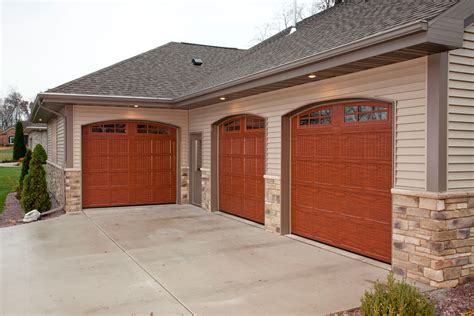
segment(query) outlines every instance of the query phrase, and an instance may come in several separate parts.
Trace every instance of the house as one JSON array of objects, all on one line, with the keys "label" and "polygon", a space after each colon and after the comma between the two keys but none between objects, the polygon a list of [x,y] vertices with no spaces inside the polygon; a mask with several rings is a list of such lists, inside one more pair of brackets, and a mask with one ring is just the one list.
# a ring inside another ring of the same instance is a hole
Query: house
[{"label": "house", "polygon": [[451,287],[474,278],[474,0],[352,0],[298,22],[295,31],[286,30],[247,50],[172,42],[44,92],[37,95],[31,118],[33,122],[46,122],[48,126],[48,172],[50,191],[67,212],[77,212],[84,208],[167,203],[190,203],[211,211],[222,211],[262,224],[269,231],[279,234],[294,234],[391,264],[393,272],[436,287]]},{"label": "house", "polygon": [[47,146],[47,123],[34,123],[27,121],[21,123],[23,123],[25,139],[26,139],[26,145],[33,150],[37,144],[41,144],[46,150]]},{"label": "house", "polygon": [[[47,123],[32,123],[28,121],[23,121],[22,124],[24,129],[23,131],[24,133],[25,145],[33,149],[37,144],[41,144],[45,149],[47,146]],[[15,126],[12,126],[0,133],[0,146],[13,146],[15,137]]]},{"label": "house", "polygon": [[2,131],[0,131],[0,146],[13,146],[14,142],[15,131],[15,127],[10,127]]}]

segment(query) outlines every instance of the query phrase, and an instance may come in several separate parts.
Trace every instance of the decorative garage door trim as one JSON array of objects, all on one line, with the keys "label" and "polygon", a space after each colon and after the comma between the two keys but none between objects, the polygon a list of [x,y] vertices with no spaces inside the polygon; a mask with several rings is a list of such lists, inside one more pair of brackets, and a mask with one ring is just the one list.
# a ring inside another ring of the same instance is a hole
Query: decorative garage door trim
[{"label": "decorative garage door trim", "polygon": [[241,116],[228,119],[219,125],[219,210],[260,223],[264,224],[264,197],[265,185],[263,176],[265,171],[265,119],[257,116]]},{"label": "decorative garage door trim", "polygon": [[387,262],[391,261],[391,200],[393,148],[392,133],[392,105],[384,102],[368,101],[359,101],[324,105],[310,109],[292,117],[291,131],[291,230],[293,234],[299,235]]},{"label": "decorative garage door trim", "polygon": [[154,204],[176,203],[177,189],[177,129],[172,126],[160,123],[136,121],[110,121],[90,124],[82,127],[82,175],[83,207],[97,207]]}]

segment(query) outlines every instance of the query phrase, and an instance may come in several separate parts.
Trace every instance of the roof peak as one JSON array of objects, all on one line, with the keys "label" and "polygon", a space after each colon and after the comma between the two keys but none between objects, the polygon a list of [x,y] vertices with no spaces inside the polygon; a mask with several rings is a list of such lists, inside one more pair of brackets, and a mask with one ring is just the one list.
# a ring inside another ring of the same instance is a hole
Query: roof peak
[{"label": "roof peak", "polygon": [[213,48],[225,49],[236,50],[245,50],[247,49],[242,49],[233,47],[229,47],[213,45],[201,44],[197,43],[183,42],[172,42],[175,43],[187,45],[198,46]]}]

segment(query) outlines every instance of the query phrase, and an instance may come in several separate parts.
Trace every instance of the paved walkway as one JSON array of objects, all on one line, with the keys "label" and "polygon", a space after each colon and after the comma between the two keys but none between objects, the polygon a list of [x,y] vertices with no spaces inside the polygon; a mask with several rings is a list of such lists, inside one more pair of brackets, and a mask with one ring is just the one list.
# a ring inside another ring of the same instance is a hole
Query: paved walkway
[{"label": "paved walkway", "polygon": [[11,162],[7,163],[0,163],[0,167],[18,167],[21,165],[17,162]]},{"label": "paved walkway", "polygon": [[320,315],[357,306],[363,291],[377,279],[384,279],[387,271],[379,267],[306,244],[296,240],[266,232],[259,228],[219,215],[207,213],[197,207],[169,205],[128,208],[95,209],[74,215],[68,215],[42,222],[0,229],[0,302],[0,315],[81,315],[85,314],[108,315],[237,315]]}]

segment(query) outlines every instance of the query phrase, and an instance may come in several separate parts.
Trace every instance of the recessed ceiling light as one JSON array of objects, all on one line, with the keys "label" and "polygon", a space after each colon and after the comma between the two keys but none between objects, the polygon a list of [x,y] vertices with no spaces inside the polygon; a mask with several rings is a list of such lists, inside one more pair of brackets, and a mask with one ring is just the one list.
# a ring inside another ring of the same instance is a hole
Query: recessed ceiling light
[{"label": "recessed ceiling light", "polygon": [[315,74],[310,74],[309,73],[308,78],[313,79],[317,77]]},{"label": "recessed ceiling light", "polygon": [[139,105],[135,105],[132,107],[136,108],[139,108]]},{"label": "recessed ceiling light", "polygon": [[221,102],[222,101],[225,101],[226,99],[226,97],[220,97]]},{"label": "recessed ceiling light", "polygon": [[42,118],[39,118],[40,123],[42,120]]}]

